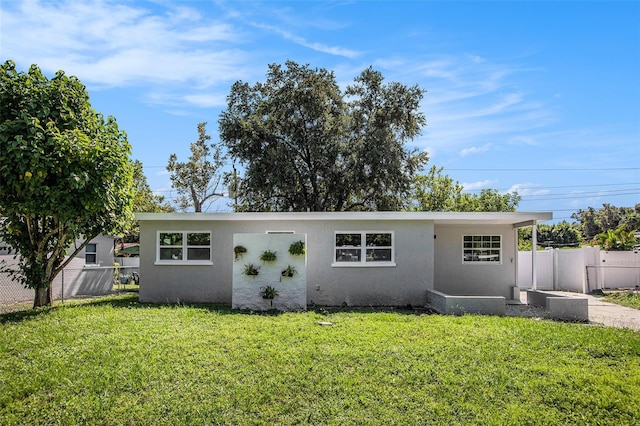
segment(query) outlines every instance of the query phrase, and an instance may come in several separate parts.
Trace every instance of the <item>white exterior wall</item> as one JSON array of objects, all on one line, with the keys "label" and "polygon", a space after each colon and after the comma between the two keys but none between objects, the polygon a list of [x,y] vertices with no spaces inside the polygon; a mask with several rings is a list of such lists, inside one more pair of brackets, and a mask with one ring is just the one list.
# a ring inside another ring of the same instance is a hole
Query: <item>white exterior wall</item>
[{"label": "white exterior wall", "polygon": [[[247,252],[234,259],[233,266],[232,308],[260,311],[275,309],[287,311],[294,311],[307,310],[307,290],[306,255],[291,255],[288,251],[291,244],[300,241],[306,242],[306,234],[234,234],[233,248],[239,245],[246,248]],[[274,287],[278,294],[273,300],[263,299],[260,294],[262,288],[268,286]],[[260,256],[266,249],[276,253],[277,259],[272,262],[261,262]],[[258,275],[250,276],[245,274],[245,268],[246,264],[252,264],[259,268]],[[289,265],[297,271],[290,277],[282,277],[282,273]]]},{"label": "white exterior wall", "polygon": [[[289,221],[267,220],[235,221],[231,220],[219,221],[143,220],[141,224],[140,289],[140,300],[144,302],[175,302],[216,303],[231,304],[232,298],[233,266],[234,262],[233,237],[234,233],[264,233],[268,231],[294,231],[298,234],[307,234],[307,303],[332,306],[346,305],[353,306],[383,305],[402,306],[409,304],[420,306],[426,303],[426,289],[433,289],[433,221],[331,220],[293,220]],[[394,231],[395,266],[338,266],[333,266],[335,237],[335,231]],[[157,231],[212,231],[212,265],[156,265]]]},{"label": "white exterior wall", "polygon": [[[435,225],[435,290],[452,295],[502,296],[508,299],[512,298],[512,289],[516,284],[516,249],[515,234],[511,225]],[[463,235],[502,235],[502,262],[498,264],[462,263]]]}]

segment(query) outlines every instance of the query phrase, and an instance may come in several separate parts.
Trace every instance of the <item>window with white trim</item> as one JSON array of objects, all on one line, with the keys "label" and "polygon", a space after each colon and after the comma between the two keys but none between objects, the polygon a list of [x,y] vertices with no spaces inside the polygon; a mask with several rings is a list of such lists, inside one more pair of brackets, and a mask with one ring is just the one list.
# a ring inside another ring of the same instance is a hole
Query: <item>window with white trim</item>
[{"label": "window with white trim", "polygon": [[361,265],[392,264],[394,260],[393,232],[367,231],[362,232],[336,232],[335,235],[334,263],[339,264],[358,266]]},{"label": "window with white trim", "polygon": [[90,243],[85,246],[85,264],[90,265],[95,265],[98,263],[97,260],[97,244],[95,243]]},{"label": "window with white trim", "polygon": [[158,232],[157,261],[161,263],[211,263],[211,232],[177,231]]},{"label": "window with white trim", "polygon": [[502,254],[501,256],[502,246],[501,235],[464,235],[463,238],[462,259],[463,263],[483,263],[500,264],[502,260]]}]

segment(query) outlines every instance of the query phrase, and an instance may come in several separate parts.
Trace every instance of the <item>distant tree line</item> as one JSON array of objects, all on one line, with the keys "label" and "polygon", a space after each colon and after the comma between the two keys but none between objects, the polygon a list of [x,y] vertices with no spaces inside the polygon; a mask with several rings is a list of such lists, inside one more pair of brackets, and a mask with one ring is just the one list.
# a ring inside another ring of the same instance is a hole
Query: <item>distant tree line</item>
[{"label": "distant tree line", "polygon": [[[634,236],[640,231],[640,203],[632,207],[617,207],[610,204],[603,204],[602,208],[598,209],[590,207],[585,210],[580,209],[570,217],[577,222],[569,223],[565,221],[552,225],[540,224],[537,228],[537,236],[538,248],[549,247],[559,248],[576,247],[583,245],[597,245],[606,250],[629,250],[640,245],[640,240]],[[520,249],[525,250],[531,250],[531,228],[526,228],[519,229]]]}]

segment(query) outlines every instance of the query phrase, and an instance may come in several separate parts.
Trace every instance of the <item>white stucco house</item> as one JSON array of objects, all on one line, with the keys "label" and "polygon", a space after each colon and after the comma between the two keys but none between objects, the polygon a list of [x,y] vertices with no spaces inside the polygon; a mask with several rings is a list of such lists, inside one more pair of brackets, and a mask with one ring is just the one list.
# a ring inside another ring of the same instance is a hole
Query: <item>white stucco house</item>
[{"label": "white stucco house", "polygon": [[[478,213],[424,212],[313,212],[309,213],[140,213],[135,216],[140,224],[140,273],[141,277],[140,300],[144,302],[186,302],[231,304],[235,307],[255,307],[246,302],[252,292],[257,299],[259,289],[271,284],[282,294],[296,285],[299,289],[293,296],[307,305],[342,306],[423,306],[429,302],[440,303],[443,296],[458,296],[454,303],[460,303],[461,297],[474,296],[501,303],[518,297],[517,229],[552,219],[551,212]],[[297,266],[296,282],[283,282],[279,275],[280,269],[295,261]],[[293,240],[305,242],[305,254],[302,258],[289,256],[286,249]],[[278,262],[262,262],[259,257],[266,249],[278,252]],[[248,264],[254,264],[260,268],[259,276],[248,276],[242,272]],[[233,252],[240,245],[247,250],[241,253]]]}]

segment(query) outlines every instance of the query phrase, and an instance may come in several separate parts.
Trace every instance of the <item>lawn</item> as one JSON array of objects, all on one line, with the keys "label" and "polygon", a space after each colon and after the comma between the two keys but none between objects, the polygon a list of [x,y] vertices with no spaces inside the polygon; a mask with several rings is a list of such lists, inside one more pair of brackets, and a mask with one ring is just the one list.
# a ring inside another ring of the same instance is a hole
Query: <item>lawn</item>
[{"label": "lawn", "polygon": [[634,292],[635,293],[627,292],[616,292],[607,294],[604,298],[605,301],[636,309],[640,309],[640,293]]},{"label": "lawn", "polygon": [[640,332],[596,326],[512,317],[417,315],[413,312],[361,310],[311,311],[303,313],[258,314],[214,306],[148,305],[138,303],[135,295],[126,295],[39,310],[0,315],[0,424],[8,424],[310,424],[390,424],[495,425],[637,424],[640,417]]}]

